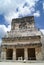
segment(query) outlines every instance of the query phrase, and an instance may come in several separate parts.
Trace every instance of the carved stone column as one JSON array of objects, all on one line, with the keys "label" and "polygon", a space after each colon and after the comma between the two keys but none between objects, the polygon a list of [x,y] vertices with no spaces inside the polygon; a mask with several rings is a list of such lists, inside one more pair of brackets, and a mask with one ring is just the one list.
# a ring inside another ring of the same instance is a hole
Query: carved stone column
[{"label": "carved stone column", "polygon": [[14,47],[13,52],[13,60],[16,60],[16,49]]},{"label": "carved stone column", "polygon": [[2,49],[1,55],[1,59],[4,60],[6,60],[6,49]]},{"label": "carved stone column", "polygon": [[24,59],[27,60],[28,60],[28,52],[26,47],[24,50]]},{"label": "carved stone column", "polygon": [[37,48],[35,48],[36,60],[42,60],[42,56],[41,47]]}]

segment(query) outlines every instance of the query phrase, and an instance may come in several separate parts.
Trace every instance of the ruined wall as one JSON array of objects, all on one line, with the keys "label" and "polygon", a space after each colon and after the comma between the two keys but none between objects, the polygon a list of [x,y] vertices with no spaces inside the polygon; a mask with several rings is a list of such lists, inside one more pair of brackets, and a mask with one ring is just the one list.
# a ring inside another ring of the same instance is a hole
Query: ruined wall
[{"label": "ruined wall", "polygon": [[42,48],[42,55],[44,61],[44,34],[41,38]]},{"label": "ruined wall", "polygon": [[32,27],[36,26],[34,24],[34,17],[33,16],[30,16],[21,18],[13,19],[11,25],[11,30],[18,30],[19,28],[23,29]]}]

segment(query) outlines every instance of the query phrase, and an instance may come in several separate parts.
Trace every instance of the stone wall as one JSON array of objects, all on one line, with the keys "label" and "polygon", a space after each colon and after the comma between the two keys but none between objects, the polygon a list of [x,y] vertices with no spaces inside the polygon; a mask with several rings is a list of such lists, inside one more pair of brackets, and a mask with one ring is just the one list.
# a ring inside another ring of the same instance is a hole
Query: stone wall
[{"label": "stone wall", "polygon": [[41,38],[42,48],[42,55],[44,61],[44,34]]},{"label": "stone wall", "polygon": [[1,60],[6,60],[6,49],[4,48],[2,48],[1,55]]},{"label": "stone wall", "polygon": [[1,58],[1,45],[0,47],[0,60]]},{"label": "stone wall", "polygon": [[39,48],[35,48],[36,60],[42,60],[42,52],[41,47],[37,47]]},{"label": "stone wall", "polygon": [[[13,30],[16,29],[17,31],[18,27],[20,28],[26,28],[27,27],[27,28],[34,27],[34,16],[28,16],[29,17],[17,18],[17,19],[13,19],[11,24],[11,30]],[[19,24],[19,23],[21,23]],[[17,26],[19,26],[17,27]]]}]

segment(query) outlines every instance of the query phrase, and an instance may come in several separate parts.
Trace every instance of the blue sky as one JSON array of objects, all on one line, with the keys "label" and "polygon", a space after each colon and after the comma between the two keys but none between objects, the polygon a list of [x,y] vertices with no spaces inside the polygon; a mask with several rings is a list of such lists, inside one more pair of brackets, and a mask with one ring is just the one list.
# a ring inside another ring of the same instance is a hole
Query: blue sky
[{"label": "blue sky", "polygon": [[0,0],[0,41],[1,43],[1,38],[5,35],[7,31],[10,31],[11,27],[11,22],[13,18],[17,18],[27,16],[34,16],[35,17],[34,20],[35,18],[35,23],[37,28],[41,28],[40,29],[44,34],[44,0]]}]

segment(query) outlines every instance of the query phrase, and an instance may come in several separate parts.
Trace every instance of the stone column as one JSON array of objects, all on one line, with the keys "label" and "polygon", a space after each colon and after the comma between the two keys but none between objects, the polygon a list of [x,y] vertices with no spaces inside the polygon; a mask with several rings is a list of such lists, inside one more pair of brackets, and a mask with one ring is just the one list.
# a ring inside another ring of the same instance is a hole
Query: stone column
[{"label": "stone column", "polygon": [[16,49],[13,49],[13,60],[16,60]]},{"label": "stone column", "polygon": [[2,49],[1,55],[1,59],[4,60],[6,60],[6,49]]},{"label": "stone column", "polygon": [[5,59],[4,58],[4,54],[2,50],[1,52],[1,60]]},{"label": "stone column", "polygon": [[41,47],[37,48],[35,48],[36,60],[42,60],[42,56]]},{"label": "stone column", "polygon": [[27,60],[28,60],[28,52],[26,47],[24,50],[24,59]]}]

